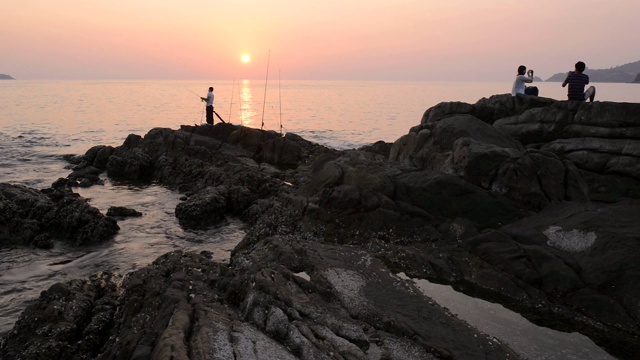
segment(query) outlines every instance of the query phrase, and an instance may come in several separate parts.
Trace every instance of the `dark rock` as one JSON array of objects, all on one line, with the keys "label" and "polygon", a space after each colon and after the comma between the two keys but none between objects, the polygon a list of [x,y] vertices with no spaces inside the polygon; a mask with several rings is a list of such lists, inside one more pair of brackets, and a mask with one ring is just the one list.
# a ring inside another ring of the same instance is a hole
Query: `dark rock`
[{"label": "dark rock", "polygon": [[134,209],[124,207],[116,206],[111,206],[107,211],[107,212],[106,216],[123,218],[128,217],[138,217],[142,216],[142,213]]},{"label": "dark rock", "polygon": [[258,162],[266,162],[277,166],[290,167],[296,167],[302,158],[302,151],[298,144],[290,140],[290,137],[284,136],[286,137],[275,137],[264,142],[258,153],[254,156]]},{"label": "dark rock", "polygon": [[453,219],[459,217],[468,219],[482,227],[496,227],[509,223],[526,216],[527,212],[523,211],[514,203],[502,198],[492,196],[478,187],[472,185],[456,177],[433,171],[424,170],[398,175],[397,180],[396,199],[412,204],[432,214],[436,214],[441,217]]},{"label": "dark rock", "polygon": [[190,197],[185,201],[178,204],[175,210],[175,215],[183,226],[190,228],[201,228],[206,227],[220,223],[224,219],[227,207],[226,193],[227,191],[226,187],[219,187],[215,188],[207,188],[196,194]]},{"label": "dark rock", "polygon": [[117,276],[110,273],[101,273],[86,280],[73,280],[66,283],[55,284],[41,294],[40,298],[26,309],[12,331],[6,335],[4,345],[0,350],[0,359],[64,359],[97,358],[101,351],[99,346],[108,339],[114,316],[117,312],[117,299],[118,295]]},{"label": "dark rock", "polygon": [[86,165],[86,162],[84,166],[78,166],[74,167],[74,171],[66,177],[71,181],[77,183],[82,187],[87,187],[96,184],[101,183],[100,175],[103,171],[99,169],[90,165]]},{"label": "dark rock", "polygon": [[114,152],[114,148],[110,146],[99,145],[91,148],[86,152],[84,156],[84,160],[89,164],[94,167],[101,170],[106,170],[107,163],[109,158]]},{"label": "dark rock", "polygon": [[84,156],[80,155],[67,154],[62,156],[63,160],[64,160],[70,163],[70,164],[77,165],[84,161]]},{"label": "dark rock", "polygon": [[557,102],[551,99],[535,96],[529,96],[523,95],[514,97],[509,94],[503,94],[481,99],[473,105],[461,102],[446,102],[440,103],[427,110],[424,114],[421,121],[420,126],[412,128],[411,132],[418,132],[423,129],[426,125],[438,122],[454,115],[471,115],[489,124],[493,124],[496,120],[521,114],[530,109],[546,107]]},{"label": "dark rock", "polygon": [[66,184],[67,180],[59,180],[56,184],[57,188],[52,188],[43,192],[16,185],[0,184],[0,239],[3,245],[31,245],[47,248],[52,247],[52,240],[64,241],[76,245],[83,245],[99,243],[111,238],[119,229],[116,221],[103,215],[95,208],[88,205],[85,200],[70,191]]},{"label": "dark rock", "polygon": [[[53,286],[25,311],[0,351],[2,358],[38,359],[47,356],[58,358],[116,358],[138,356],[190,359],[209,359],[212,353],[221,358],[309,359],[334,357],[364,359],[378,351],[393,352],[405,358],[435,359],[445,356],[453,358],[473,358],[479,356],[494,358],[519,358],[509,348],[495,343],[433,303],[425,303],[416,290],[387,271],[382,263],[358,251],[335,251],[332,247],[307,245],[276,238],[266,240],[258,249],[272,249],[250,253],[249,267],[234,266],[232,271],[199,255],[174,252],[160,257],[151,265],[128,275],[123,281],[121,290],[114,285],[113,276],[107,273],[84,282],[78,280]],[[283,259],[299,258],[315,281],[307,282],[284,265]],[[366,272],[354,265],[363,261],[370,263]],[[385,291],[390,285],[396,289],[391,293]]]},{"label": "dark rock", "polygon": [[537,108],[546,107],[558,102],[552,99],[535,96],[519,95],[514,97],[509,94],[503,94],[501,95],[495,95],[488,98],[483,98],[474,104],[474,108],[473,115],[489,124],[493,124],[496,120],[520,114],[528,110]]},{"label": "dark rock", "polygon": [[361,147],[357,150],[369,152],[376,154],[381,155],[386,158],[388,158],[390,154],[391,150],[393,144],[382,141],[378,141],[373,144]]},{"label": "dark rock", "polygon": [[141,181],[150,179],[153,171],[151,160],[149,156],[145,154],[140,150],[136,149],[132,149],[123,156],[111,155],[107,164],[107,174],[111,177],[117,179],[135,181]]},{"label": "dark rock", "polygon": [[623,196],[639,198],[640,177],[636,170],[640,145],[640,129],[636,115],[640,109],[640,104],[599,102],[592,103],[559,102],[548,107],[526,111],[520,115],[499,120],[494,124],[499,130],[522,141],[526,145],[538,147],[542,150],[554,153],[563,159],[569,160],[581,171],[590,192],[599,199]]}]

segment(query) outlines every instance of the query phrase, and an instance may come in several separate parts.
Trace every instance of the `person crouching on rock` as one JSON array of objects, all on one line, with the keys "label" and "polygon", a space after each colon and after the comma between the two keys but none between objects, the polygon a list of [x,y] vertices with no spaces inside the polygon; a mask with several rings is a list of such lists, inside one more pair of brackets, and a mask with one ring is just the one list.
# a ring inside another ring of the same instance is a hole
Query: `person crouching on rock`
[{"label": "person crouching on rock", "polygon": [[575,71],[570,71],[562,84],[562,88],[569,84],[568,91],[568,100],[581,101],[588,99],[593,103],[595,96],[595,87],[591,86],[584,92],[585,85],[589,84],[589,76],[583,73],[586,67],[585,62],[580,61],[575,64]]},{"label": "person crouching on rock", "polygon": [[206,123],[210,125],[213,125],[213,119],[214,109],[213,105],[214,99],[213,87],[209,87],[209,91],[206,98],[202,97],[201,96],[201,101],[206,101]]},{"label": "person crouching on rock", "polygon": [[516,96],[517,94],[538,95],[538,91],[537,87],[526,87],[525,83],[533,83],[533,70],[529,70],[525,76],[526,66],[520,65],[518,68],[518,74],[515,79],[512,88],[511,96]]}]

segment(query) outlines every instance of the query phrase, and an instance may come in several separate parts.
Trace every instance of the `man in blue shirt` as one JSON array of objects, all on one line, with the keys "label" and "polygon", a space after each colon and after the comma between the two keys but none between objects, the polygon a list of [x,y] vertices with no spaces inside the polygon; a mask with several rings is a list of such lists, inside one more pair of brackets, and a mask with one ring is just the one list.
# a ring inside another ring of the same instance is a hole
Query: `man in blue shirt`
[{"label": "man in blue shirt", "polygon": [[579,101],[584,101],[588,99],[593,103],[595,96],[595,87],[591,86],[585,91],[584,89],[587,84],[589,84],[589,76],[583,73],[586,67],[585,62],[580,61],[575,64],[575,71],[570,71],[567,77],[562,84],[562,87],[569,85],[568,92],[568,100]]}]

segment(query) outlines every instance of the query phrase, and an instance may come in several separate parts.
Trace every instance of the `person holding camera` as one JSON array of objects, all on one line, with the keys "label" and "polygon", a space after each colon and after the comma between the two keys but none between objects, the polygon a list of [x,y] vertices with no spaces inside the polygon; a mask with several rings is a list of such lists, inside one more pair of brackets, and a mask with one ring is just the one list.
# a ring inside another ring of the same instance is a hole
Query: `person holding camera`
[{"label": "person holding camera", "polygon": [[582,73],[586,68],[585,62],[580,61],[575,64],[575,71],[570,71],[562,84],[562,87],[569,85],[568,90],[568,100],[579,101],[585,101],[588,99],[593,103],[595,96],[595,86],[590,86],[585,92],[584,88],[589,82],[589,76]]},{"label": "person holding camera", "polygon": [[[515,79],[512,88],[511,96],[516,96],[517,94],[538,95],[538,90],[536,86],[528,87],[524,84],[533,82],[533,70],[526,71],[526,67],[527,66],[521,65],[518,68],[518,74]],[[525,71],[527,74],[525,76]]]}]

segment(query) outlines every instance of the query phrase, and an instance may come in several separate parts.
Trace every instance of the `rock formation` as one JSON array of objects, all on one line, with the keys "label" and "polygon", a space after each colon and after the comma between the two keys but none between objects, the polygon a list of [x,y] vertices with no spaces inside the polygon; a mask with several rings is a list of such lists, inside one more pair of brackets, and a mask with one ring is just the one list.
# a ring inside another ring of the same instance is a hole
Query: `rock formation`
[{"label": "rock formation", "polygon": [[51,287],[25,311],[0,348],[0,357],[38,359],[47,354],[60,358],[213,359],[297,358],[304,359],[479,359],[518,358],[518,354],[462,323],[393,274],[400,273],[449,285],[467,294],[503,304],[536,323],[564,331],[579,331],[620,359],[633,359],[640,351],[640,246],[637,220],[640,216],[640,104],[578,103],[526,96],[499,95],[473,103],[441,103],[426,111],[421,122],[392,144],[378,143],[356,150],[337,151],[309,142],[293,134],[280,134],[226,124],[150,130],[145,136],[130,135],[120,147],[96,147],[74,160],[75,166],[67,181],[77,186],[91,186],[100,170],[114,178],[134,182],[154,181],[183,191],[186,199],[176,207],[176,215],[184,227],[200,228],[215,225],[229,215],[241,218],[250,226],[246,236],[233,252],[229,267],[207,259],[206,254],[169,253],[121,280],[108,273]]},{"label": "rock formation", "polygon": [[51,188],[40,191],[17,185],[0,184],[0,246],[31,245],[41,248],[49,248],[53,246],[53,241],[57,240],[76,245],[84,245],[100,243],[113,237],[119,228],[116,222],[113,218],[102,215],[99,210],[87,204],[86,201],[70,190],[67,179],[60,179]]}]

